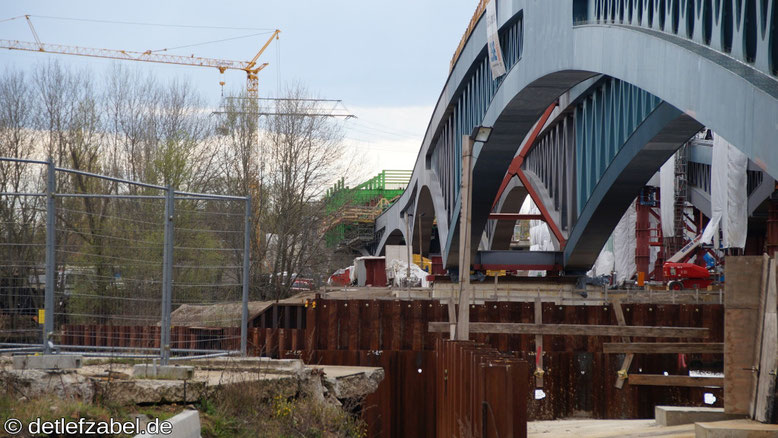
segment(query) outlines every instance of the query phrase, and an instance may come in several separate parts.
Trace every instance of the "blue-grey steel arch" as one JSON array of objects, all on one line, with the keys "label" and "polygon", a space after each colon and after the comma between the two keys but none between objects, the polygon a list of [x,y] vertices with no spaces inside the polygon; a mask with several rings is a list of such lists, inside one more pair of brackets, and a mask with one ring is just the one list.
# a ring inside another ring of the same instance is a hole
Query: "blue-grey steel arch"
[{"label": "blue-grey steel arch", "polygon": [[[757,166],[774,176],[778,173],[778,159],[773,140],[778,137],[778,85],[775,68],[776,9],[775,0],[771,0],[752,10],[747,2],[720,1],[710,5],[689,5],[689,0],[679,1],[677,8],[663,0],[561,0],[550,2],[515,0],[496,0],[503,49],[512,29],[520,42],[517,57],[504,77],[492,82],[482,67],[486,37],[484,19],[479,21],[470,35],[444,87],[426,133],[412,179],[429,187],[433,196],[445,263],[455,265],[458,236],[458,185],[460,170],[458,145],[462,134],[478,124],[494,127],[488,143],[475,145],[473,171],[473,248],[477,248],[501,180],[520,145],[544,110],[561,95],[582,81],[603,74],[655,98],[657,117],[652,121],[654,137],[645,136],[644,149],[656,137],[667,150],[666,139],[682,143],[687,132],[705,124],[742,150]],[[385,212],[377,221],[377,230],[398,228],[402,210],[416,194],[406,193],[402,201]],[[576,258],[576,239],[567,239],[565,264],[578,269],[589,263],[586,257]],[[590,224],[581,220],[587,207],[579,204],[568,235],[575,237]],[[605,171],[617,176],[637,163],[614,159]],[[600,185],[575,187],[575,193],[596,193]],[[601,173],[604,165],[582,168],[588,176]],[[601,127],[616,145],[615,130],[603,122]],[[619,217],[623,211],[613,208],[612,215]],[[642,155],[636,151],[631,157],[638,160]]]}]

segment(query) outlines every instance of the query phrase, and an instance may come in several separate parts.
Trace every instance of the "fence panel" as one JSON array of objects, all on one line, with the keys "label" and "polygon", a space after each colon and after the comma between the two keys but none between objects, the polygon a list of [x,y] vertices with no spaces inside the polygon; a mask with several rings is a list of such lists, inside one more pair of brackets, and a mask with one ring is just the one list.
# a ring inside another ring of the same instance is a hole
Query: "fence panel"
[{"label": "fence panel", "polygon": [[0,308],[0,352],[33,351],[88,354],[94,356],[127,356],[163,359],[163,363],[176,356],[224,354],[247,351],[248,246],[250,242],[250,199],[243,197],[182,192],[166,187],[57,167],[51,162],[0,157]]}]

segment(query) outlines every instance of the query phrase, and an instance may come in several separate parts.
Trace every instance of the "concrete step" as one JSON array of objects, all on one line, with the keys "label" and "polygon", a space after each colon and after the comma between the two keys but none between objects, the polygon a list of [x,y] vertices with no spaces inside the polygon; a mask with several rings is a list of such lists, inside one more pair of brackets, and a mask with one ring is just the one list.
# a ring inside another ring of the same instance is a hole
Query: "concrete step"
[{"label": "concrete step", "polygon": [[713,422],[704,422],[695,424],[695,434],[696,438],[778,438],[778,425],[766,424],[761,423],[751,420],[742,419]]},{"label": "concrete step", "polygon": [[685,424],[690,424],[700,422],[712,422],[745,418],[743,415],[726,414],[723,408],[702,407],[655,406],[655,418],[658,425],[665,426],[671,426]]}]

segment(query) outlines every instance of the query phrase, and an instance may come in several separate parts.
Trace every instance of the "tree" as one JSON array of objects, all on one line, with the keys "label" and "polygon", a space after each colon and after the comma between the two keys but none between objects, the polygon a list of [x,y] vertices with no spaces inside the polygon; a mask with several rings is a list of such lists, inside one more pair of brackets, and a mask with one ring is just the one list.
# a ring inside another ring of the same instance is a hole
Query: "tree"
[{"label": "tree", "polygon": [[[26,324],[18,318],[18,314],[29,314],[42,304],[31,290],[37,286],[38,274],[42,273],[40,259],[44,237],[42,207],[44,202],[41,198],[16,195],[11,193],[31,193],[40,191],[38,168],[26,164],[3,162],[0,166],[0,191],[9,194],[0,196],[0,270],[0,307],[4,311],[0,321],[0,329],[9,331],[9,336],[3,338],[8,342],[21,342],[37,338],[38,331],[34,325]],[[28,159],[34,158],[35,133],[31,126],[35,111],[33,92],[28,82],[28,77],[21,72],[6,70],[0,78],[0,156]]]},{"label": "tree", "polygon": [[288,89],[285,98],[276,101],[273,114],[263,118],[262,133],[260,139],[261,161],[265,166],[261,185],[267,192],[267,201],[262,207],[260,220],[268,237],[266,244],[267,267],[271,269],[278,296],[288,293],[295,274],[313,274],[311,267],[320,264],[327,256],[322,244],[321,224],[324,216],[321,200],[328,186],[347,172],[351,164],[343,141],[343,128],[334,119],[316,115],[318,111],[307,90],[299,85]]}]

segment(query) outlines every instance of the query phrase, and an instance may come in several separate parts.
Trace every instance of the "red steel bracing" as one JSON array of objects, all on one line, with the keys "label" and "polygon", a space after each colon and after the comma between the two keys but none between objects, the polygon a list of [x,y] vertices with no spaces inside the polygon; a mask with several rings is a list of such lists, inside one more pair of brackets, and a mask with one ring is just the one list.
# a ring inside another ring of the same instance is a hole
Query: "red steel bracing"
[{"label": "red steel bracing", "polygon": [[637,272],[645,272],[647,279],[650,279],[650,273],[649,269],[651,248],[650,243],[650,212],[652,208],[650,205],[645,205],[640,202],[636,202],[636,219],[635,236],[636,240],[635,259]]},{"label": "red steel bracing", "polygon": [[500,187],[493,203],[492,209],[496,208],[497,204],[503,193],[513,176],[517,175],[520,170],[521,166],[526,155],[533,145],[537,137],[549,118],[554,109],[559,103],[555,102],[547,108],[536,125],[530,136],[523,146],[518,155],[515,156],[511,163]]},{"label": "red steel bracing", "polygon": [[512,161],[494,200],[492,209],[494,209],[513,176],[517,176],[521,181],[531,198],[538,208],[545,221],[559,242],[562,249],[566,241],[563,236],[558,226],[553,220],[549,212],[543,204],[540,198],[521,169],[522,164],[526,155],[534,145],[535,141],[550,117],[554,109],[558,106],[558,102],[553,102],[545,111],[538,122],[517,156],[516,155]]}]

